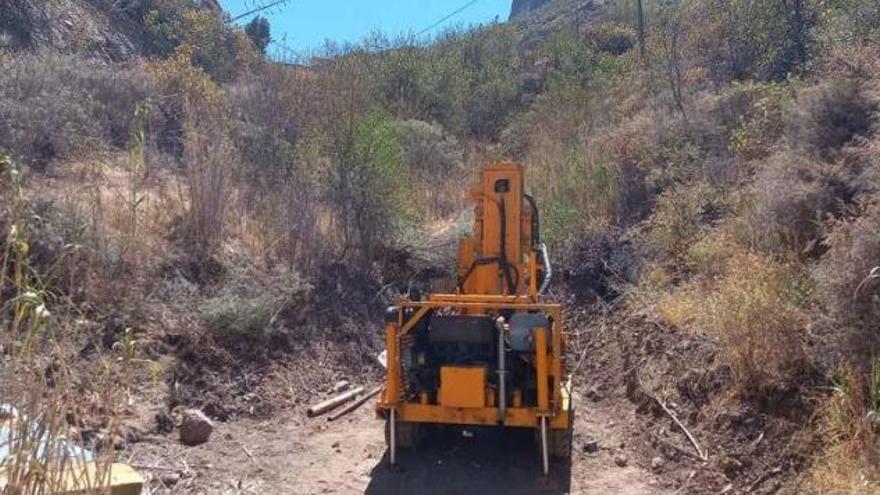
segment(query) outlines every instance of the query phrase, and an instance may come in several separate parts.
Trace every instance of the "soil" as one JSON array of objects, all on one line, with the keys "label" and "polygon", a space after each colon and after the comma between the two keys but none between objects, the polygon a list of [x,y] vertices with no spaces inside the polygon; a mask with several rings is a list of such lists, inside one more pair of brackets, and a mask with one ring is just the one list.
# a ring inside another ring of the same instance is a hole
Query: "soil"
[{"label": "soil", "polygon": [[[539,455],[532,430],[463,430],[451,428],[430,432],[417,449],[400,450],[398,466],[390,467],[383,437],[383,423],[375,417],[372,403],[336,422],[329,423],[324,417],[307,419],[303,410],[294,409],[276,418],[265,420],[242,420],[220,423],[209,442],[197,447],[184,447],[171,436],[154,437],[128,447],[126,458],[149,478],[152,493],[224,493],[355,494],[436,493],[440,494],[507,493],[661,494],[669,492],[658,477],[640,463],[636,444],[629,445],[630,431],[626,415],[614,401],[606,400],[588,407],[576,419],[575,446],[570,466],[555,462],[549,479],[542,479]],[[597,441],[598,451],[584,452],[584,444]],[[632,460],[624,466],[618,466],[615,459],[622,456]]]},{"label": "soil", "polygon": [[[398,467],[389,466],[381,421],[375,418],[374,401],[337,422],[305,417],[306,405],[325,399],[329,391],[315,391],[314,383],[331,384],[342,377],[371,388],[382,378],[377,366],[334,353],[319,355],[304,353],[268,363],[269,372],[244,373],[248,366],[227,364],[243,373],[200,374],[213,383],[201,384],[208,390],[232,389],[247,393],[219,393],[215,410],[233,413],[211,415],[218,425],[209,442],[197,447],[181,446],[171,425],[175,414],[141,415],[140,430],[154,432],[125,447],[123,459],[137,467],[148,479],[152,493],[278,493],[282,494],[507,493],[657,494],[672,493],[791,493],[815,442],[798,434],[811,411],[803,400],[778,400],[769,404],[731,398],[729,372],[717,361],[715,342],[695,332],[661,325],[645,308],[634,309],[601,301],[589,306],[576,302],[577,294],[557,295],[570,309],[567,313],[570,341],[569,369],[575,370],[575,406],[577,411],[571,465],[554,464],[550,478],[542,480],[539,453],[532,430],[473,429],[449,428],[432,431],[417,449],[400,451]],[[691,433],[708,460],[702,460],[676,419]],[[779,397],[790,397],[792,392],[781,391]]]}]

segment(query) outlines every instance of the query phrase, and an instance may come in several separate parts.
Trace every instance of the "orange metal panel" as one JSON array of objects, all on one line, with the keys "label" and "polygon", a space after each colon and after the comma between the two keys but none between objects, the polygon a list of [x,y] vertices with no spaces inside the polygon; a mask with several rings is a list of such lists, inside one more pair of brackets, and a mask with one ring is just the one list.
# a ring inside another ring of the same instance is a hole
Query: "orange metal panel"
[{"label": "orange metal panel", "polygon": [[438,395],[438,401],[440,405],[448,407],[467,408],[483,408],[485,404],[486,368],[482,366],[442,366],[440,372],[440,387]]},{"label": "orange metal panel", "polygon": [[[424,405],[416,403],[404,403],[397,408],[399,420],[407,422],[441,424],[498,426],[498,411],[494,408],[464,408],[446,407],[438,405]],[[505,427],[518,427],[537,428],[539,414],[536,408],[508,408],[506,412]],[[565,410],[566,414],[559,414],[552,416],[550,425],[552,429],[568,429],[569,416]]]}]

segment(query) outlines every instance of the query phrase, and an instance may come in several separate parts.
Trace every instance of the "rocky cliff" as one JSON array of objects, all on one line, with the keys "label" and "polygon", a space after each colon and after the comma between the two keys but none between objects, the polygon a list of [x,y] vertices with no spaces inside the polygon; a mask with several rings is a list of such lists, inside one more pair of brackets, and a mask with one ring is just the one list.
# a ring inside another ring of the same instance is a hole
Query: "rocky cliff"
[{"label": "rocky cliff", "polygon": [[532,11],[551,1],[552,0],[513,0],[510,17],[510,19],[515,19],[527,14]]},{"label": "rocky cliff", "polygon": [[[123,61],[132,59],[141,54],[144,42],[143,14],[149,10],[153,4],[148,0],[0,0],[0,50],[49,50],[61,53],[77,53],[87,57],[111,61]],[[199,0],[198,5],[205,9],[220,10],[218,0]]]}]

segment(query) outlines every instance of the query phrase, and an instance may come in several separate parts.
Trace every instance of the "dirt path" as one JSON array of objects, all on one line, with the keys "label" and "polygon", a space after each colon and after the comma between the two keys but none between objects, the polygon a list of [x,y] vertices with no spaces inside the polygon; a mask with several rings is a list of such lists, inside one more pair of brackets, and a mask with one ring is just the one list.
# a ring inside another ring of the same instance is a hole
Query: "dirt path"
[{"label": "dirt path", "polygon": [[[184,471],[180,479],[166,471],[148,471],[154,493],[161,493],[394,494],[398,493],[455,494],[488,493],[523,494],[539,493],[620,494],[665,494],[654,474],[636,464],[635,447],[626,445],[628,418],[633,408],[601,403],[582,405],[575,429],[575,446],[571,467],[555,465],[550,481],[541,481],[539,457],[530,431],[475,430],[472,438],[464,437],[460,431],[434,432],[417,451],[400,451],[400,466],[392,470],[388,465],[381,421],[374,419],[371,407],[367,406],[337,423],[329,423],[323,418],[308,420],[303,415],[292,412],[282,418],[261,422],[247,420],[220,424],[209,443],[197,448],[182,447],[168,438],[137,444],[130,450],[131,462],[135,464],[171,467]],[[590,440],[595,440],[600,450],[588,454],[582,446]],[[627,458],[626,466],[619,466],[615,458],[622,455]]]}]

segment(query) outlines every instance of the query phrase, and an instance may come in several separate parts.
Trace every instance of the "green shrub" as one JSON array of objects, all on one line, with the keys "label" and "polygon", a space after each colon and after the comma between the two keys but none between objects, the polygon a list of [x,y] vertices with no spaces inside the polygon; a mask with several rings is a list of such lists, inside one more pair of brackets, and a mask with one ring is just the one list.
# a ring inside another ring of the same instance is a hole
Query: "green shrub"
[{"label": "green shrub", "polygon": [[334,181],[328,193],[338,215],[346,247],[356,248],[365,259],[373,259],[384,245],[391,241],[398,228],[410,212],[407,199],[408,175],[404,166],[404,151],[401,146],[396,121],[382,114],[372,114],[355,121],[341,137],[341,141],[336,146],[337,154]]},{"label": "green shrub", "polygon": [[613,23],[601,23],[591,30],[587,36],[595,51],[604,52],[619,56],[631,50],[636,45],[636,34],[631,27]]},{"label": "green shrub", "polygon": [[802,1],[793,3],[782,0],[688,0],[682,4],[687,22],[684,51],[693,57],[694,61],[707,69],[713,81],[718,82],[749,79],[782,80],[792,73],[801,70],[815,51],[814,32],[822,2]]},{"label": "green shrub", "polygon": [[244,297],[236,295],[224,295],[204,301],[199,308],[207,327],[212,334],[223,340],[234,341],[240,340],[251,341],[263,341],[275,331],[272,319],[276,310],[274,301],[258,297]]},{"label": "green shrub", "polygon": [[269,22],[265,17],[259,16],[255,16],[245,27],[245,31],[248,36],[254,45],[261,53],[265,55],[269,44],[271,43],[271,30]]},{"label": "green shrub", "polygon": [[219,12],[201,7],[197,0],[154,0],[148,9],[141,9],[142,15],[139,21],[145,26],[146,42],[145,52],[149,55],[168,58],[181,47],[189,47],[193,64],[207,72],[214,80],[225,82],[233,79],[241,68],[247,55],[245,48],[247,41],[242,42],[238,33],[226,25]]},{"label": "green shrub", "polygon": [[793,96],[791,85],[780,83],[768,83],[749,82],[745,83],[734,83],[731,87],[731,93],[722,105],[722,121],[730,134],[729,141],[729,149],[747,161],[765,157],[771,153],[773,147],[785,131],[786,109]]},{"label": "green shrub", "polygon": [[702,227],[705,223],[704,219],[706,211],[712,208],[712,204],[716,201],[717,192],[707,184],[701,183],[688,187],[679,186],[664,192],[658,198],[653,213],[648,222],[650,236],[666,257],[679,258],[685,254],[698,237]]}]

